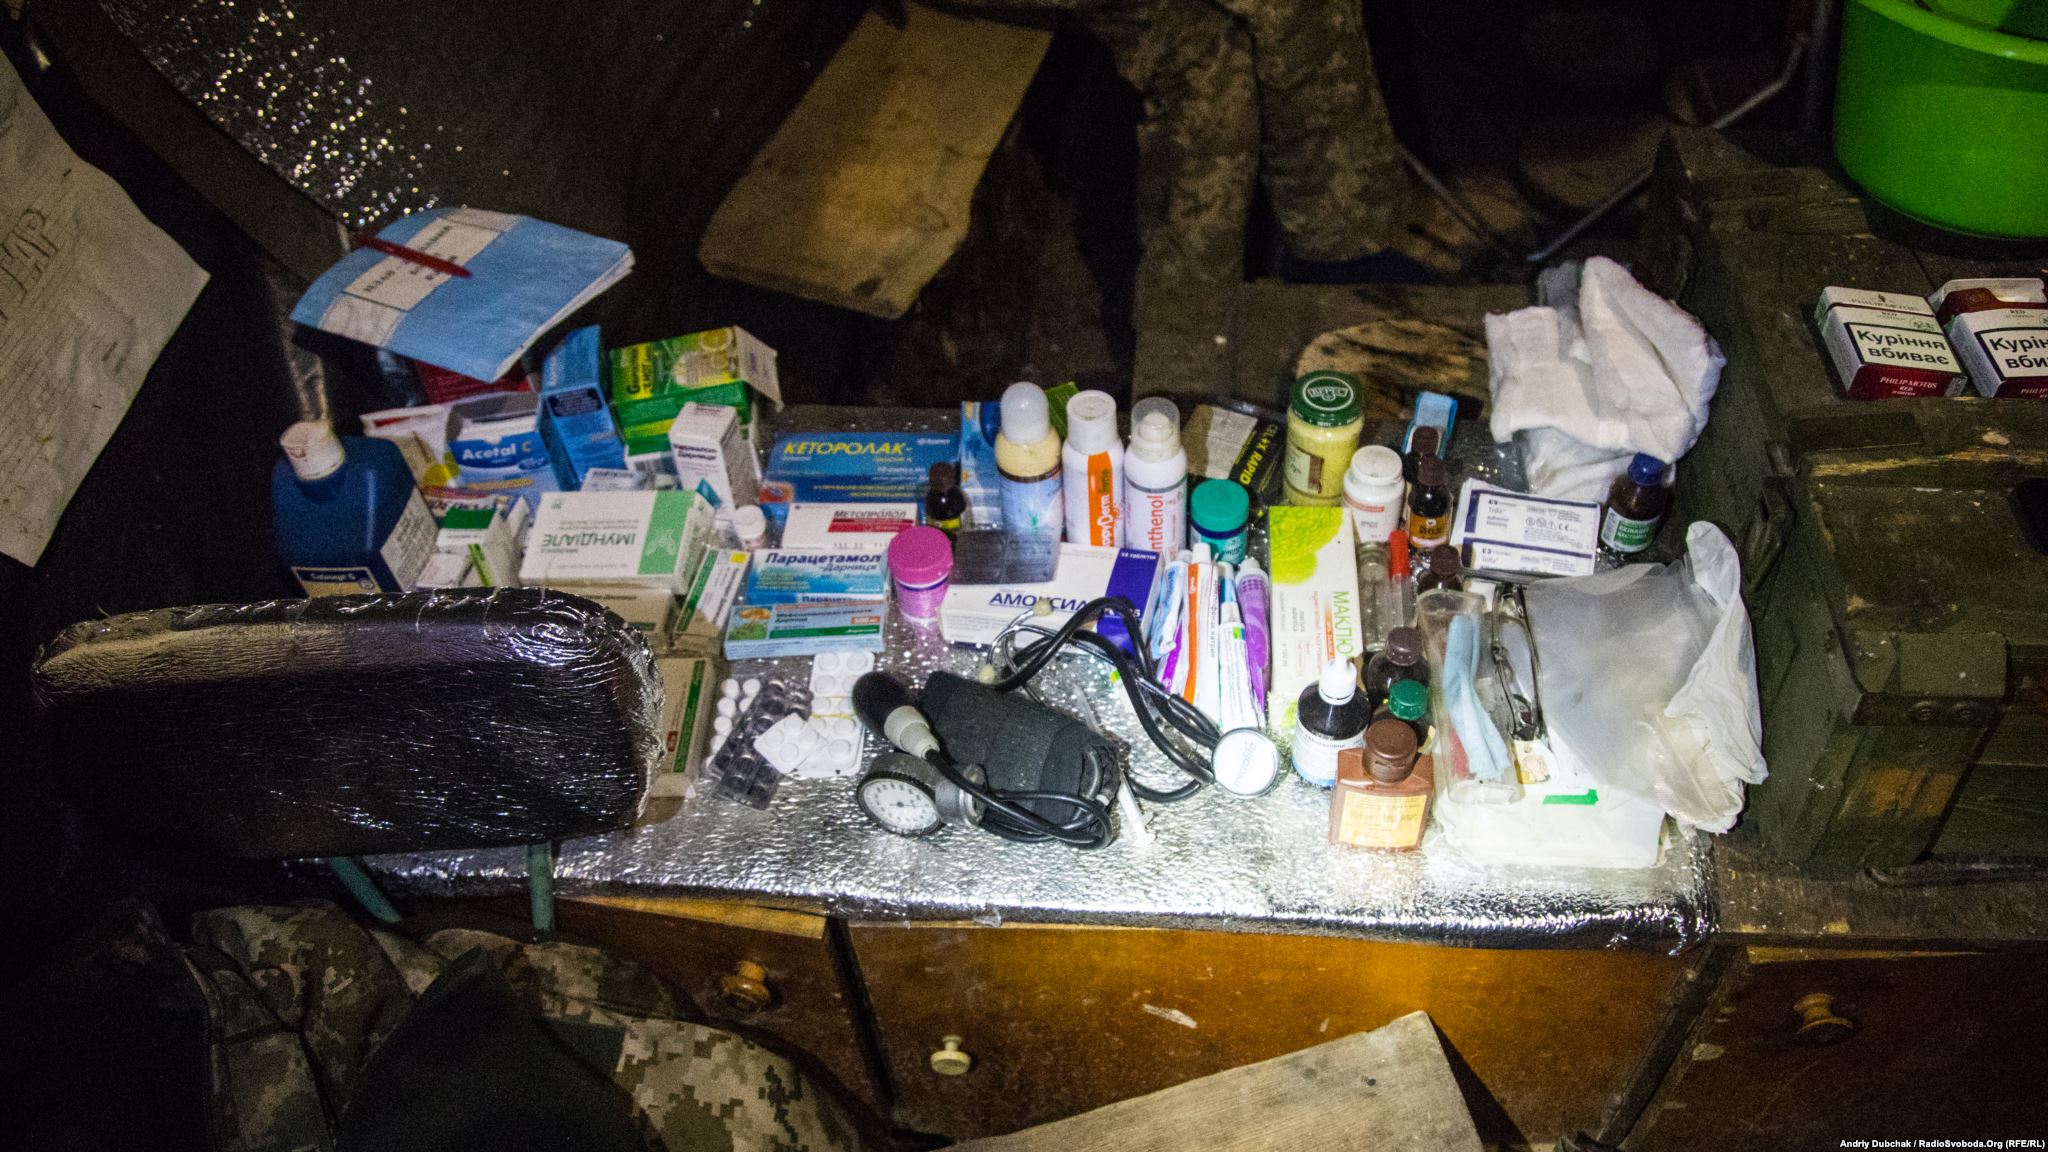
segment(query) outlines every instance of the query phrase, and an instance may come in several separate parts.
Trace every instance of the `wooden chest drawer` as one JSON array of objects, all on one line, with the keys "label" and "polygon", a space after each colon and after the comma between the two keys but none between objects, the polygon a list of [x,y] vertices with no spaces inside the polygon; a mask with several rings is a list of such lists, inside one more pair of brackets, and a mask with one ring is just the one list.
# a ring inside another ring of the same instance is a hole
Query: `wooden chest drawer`
[{"label": "wooden chest drawer", "polygon": [[1770,1152],[1791,1148],[1837,1147],[1841,1139],[2042,1139],[2048,1116],[2048,951],[1965,954],[1829,951],[1754,947],[1743,949],[1625,1145],[1633,1152],[1710,1148]]},{"label": "wooden chest drawer", "polygon": [[795,1059],[832,1090],[880,1118],[882,1101],[862,1053],[855,1014],[840,977],[829,923],[824,917],[718,902],[663,898],[589,898],[557,901],[558,929],[587,939],[646,965],[690,1000],[694,1018],[735,1031]]},{"label": "wooden chest drawer", "polygon": [[[1061,927],[930,927],[854,924],[850,930],[903,1127],[960,1138],[1011,1131],[1381,1025],[1418,1008],[1428,1012],[1441,1032],[1483,1139],[1537,1141],[1596,1126],[1629,1084],[1692,961],[1645,953],[1475,950],[1295,936]],[[973,1063],[963,1075],[936,1075],[931,1058],[951,1035]]]}]

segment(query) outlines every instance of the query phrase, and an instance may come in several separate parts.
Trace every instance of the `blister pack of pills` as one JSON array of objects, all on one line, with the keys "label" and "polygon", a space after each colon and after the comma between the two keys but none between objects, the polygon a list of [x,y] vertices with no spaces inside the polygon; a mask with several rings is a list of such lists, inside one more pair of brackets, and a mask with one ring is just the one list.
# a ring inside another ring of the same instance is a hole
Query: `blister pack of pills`
[{"label": "blister pack of pills", "polygon": [[752,678],[742,683],[728,678],[721,686],[711,753],[701,772],[702,783],[716,794],[759,808],[766,808],[779,786],[782,772],[760,749],[760,736],[791,718],[801,728],[810,693],[806,687]]}]

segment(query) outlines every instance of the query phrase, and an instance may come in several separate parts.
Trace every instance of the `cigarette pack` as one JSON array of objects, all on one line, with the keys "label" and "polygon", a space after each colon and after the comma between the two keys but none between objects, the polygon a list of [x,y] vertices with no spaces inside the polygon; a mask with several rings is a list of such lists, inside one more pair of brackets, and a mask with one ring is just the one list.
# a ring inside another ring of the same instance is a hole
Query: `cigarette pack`
[{"label": "cigarette pack", "polygon": [[1358,582],[1352,530],[1344,508],[1281,506],[1267,508],[1271,590],[1269,629],[1272,671],[1267,700],[1269,725],[1278,732],[1291,732],[1300,694],[1333,658],[1351,659],[1363,651]]},{"label": "cigarette pack", "polygon": [[2014,278],[1951,280],[1931,299],[1948,337],[1977,394],[1987,398],[2048,399],[2048,294],[2041,279]]},{"label": "cigarette pack", "polygon": [[1824,288],[1816,305],[1815,320],[1844,398],[1859,400],[1955,395],[1965,383],[1963,369],[1926,300],[1912,295],[1832,287]]},{"label": "cigarette pack", "polygon": [[880,604],[838,604],[736,605],[726,628],[724,651],[728,660],[805,655],[833,651],[882,651],[885,608]]}]

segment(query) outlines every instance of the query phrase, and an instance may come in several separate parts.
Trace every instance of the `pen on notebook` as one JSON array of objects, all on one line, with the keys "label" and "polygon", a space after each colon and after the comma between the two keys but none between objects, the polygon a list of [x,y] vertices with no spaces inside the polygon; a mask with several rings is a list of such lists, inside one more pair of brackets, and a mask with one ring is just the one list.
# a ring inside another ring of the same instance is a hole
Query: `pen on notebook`
[{"label": "pen on notebook", "polygon": [[445,259],[383,239],[365,231],[355,233],[353,239],[356,246],[366,248],[419,265],[428,269],[458,278],[471,278],[471,272],[461,265]]}]

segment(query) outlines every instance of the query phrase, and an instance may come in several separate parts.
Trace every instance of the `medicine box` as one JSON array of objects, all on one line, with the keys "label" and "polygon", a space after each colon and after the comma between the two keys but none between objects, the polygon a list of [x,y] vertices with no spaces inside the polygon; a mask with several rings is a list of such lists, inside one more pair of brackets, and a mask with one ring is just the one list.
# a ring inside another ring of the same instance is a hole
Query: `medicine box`
[{"label": "medicine box", "polygon": [[922,504],[932,463],[954,460],[958,445],[955,435],[943,433],[841,433],[794,433],[778,436],[767,457],[760,503],[769,518],[779,524],[785,522],[788,504],[809,502],[908,502]]},{"label": "medicine box", "polygon": [[536,502],[541,494],[559,490],[554,468],[538,429],[537,396],[531,392],[482,394],[449,405],[446,445],[455,463],[461,488],[501,493]]},{"label": "medicine box", "polygon": [[637,587],[595,587],[584,586],[558,589],[594,602],[617,615],[644,638],[655,655],[664,655],[670,652],[679,613],[679,600],[675,595],[661,588]]},{"label": "medicine box", "polygon": [[958,468],[958,484],[965,502],[962,525],[969,528],[995,528],[1001,525],[1000,492],[994,445],[1000,430],[1000,403],[968,401],[961,403]]},{"label": "medicine box", "polygon": [[701,763],[708,745],[719,679],[710,661],[702,658],[658,658],[654,664],[663,684],[663,699],[659,722],[663,740],[663,751],[649,789],[649,796],[678,797],[689,795],[697,764]]},{"label": "medicine box", "polygon": [[523,584],[559,587],[636,585],[663,589],[677,595],[685,594],[701,560],[712,517],[710,505],[694,491],[552,493],[543,497],[519,575]]},{"label": "medicine box", "polygon": [[1815,322],[1835,373],[1836,384],[1846,399],[1859,400],[1956,395],[1965,382],[1962,367],[1927,302],[1917,296],[1827,286],[1816,303]]},{"label": "medicine box", "polygon": [[624,468],[623,441],[614,425],[603,380],[603,366],[597,326],[587,326],[568,333],[544,361],[539,408],[539,425],[543,440],[555,468],[558,484],[564,490],[580,490],[590,468]]},{"label": "medicine box", "polygon": [[750,444],[755,444],[753,394],[758,393],[779,407],[781,402],[776,352],[739,327],[726,327],[614,349],[609,358],[611,392],[622,433],[627,439],[663,435],[685,401],[733,407]]},{"label": "medicine box", "polygon": [[684,405],[669,430],[668,441],[674,460],[678,488],[693,489],[701,482],[708,483],[721,511],[757,502],[758,477],[752,453],[741,433],[733,408],[692,402]]},{"label": "medicine box", "polygon": [[726,630],[724,650],[728,660],[807,655],[836,651],[880,652],[883,648],[884,606],[879,604],[837,604],[775,605],[740,604],[734,607]]},{"label": "medicine box", "polygon": [[[1159,555],[1148,551],[1062,543],[1052,579],[1041,583],[964,585],[956,583],[949,586],[940,609],[940,633],[951,644],[990,644],[1003,629],[1042,598],[1049,600],[1053,612],[1046,622],[1056,627],[1088,602],[1106,596],[1122,596],[1133,605],[1134,615],[1146,610],[1159,569]],[[1120,621],[1112,616],[1101,619],[1094,630],[1128,648],[1128,637]]]},{"label": "medicine box", "polygon": [[1333,658],[1352,659],[1364,649],[1352,528],[1343,508],[1278,505],[1267,508],[1271,590],[1269,640],[1272,671],[1267,699],[1269,725],[1278,732],[1292,732],[1299,695]]},{"label": "medicine box", "polygon": [[739,599],[751,559],[747,551],[717,549],[708,551],[678,612],[681,628],[674,640],[675,650],[690,655],[713,655],[719,650],[732,606]]},{"label": "medicine box", "polygon": [[1545,576],[1572,576],[1595,572],[1601,505],[1595,502],[1571,501],[1507,491],[1475,480],[1467,480],[1462,490],[1451,539],[1468,571]]},{"label": "medicine box", "polygon": [[781,546],[786,549],[815,549],[849,551],[885,551],[898,532],[918,524],[918,505],[911,503],[798,503],[789,506],[781,538]]},{"label": "medicine box", "polygon": [[517,523],[492,502],[480,506],[450,506],[442,517],[435,544],[437,553],[460,555],[468,559],[477,585],[487,587],[516,586],[519,582],[520,557],[518,530],[524,519],[524,501],[513,501],[513,506],[520,509]]},{"label": "medicine box", "polygon": [[750,604],[785,604],[842,601],[883,601],[887,595],[886,552],[879,550],[859,552],[818,549],[770,549],[757,553],[747,580],[746,600]]}]

